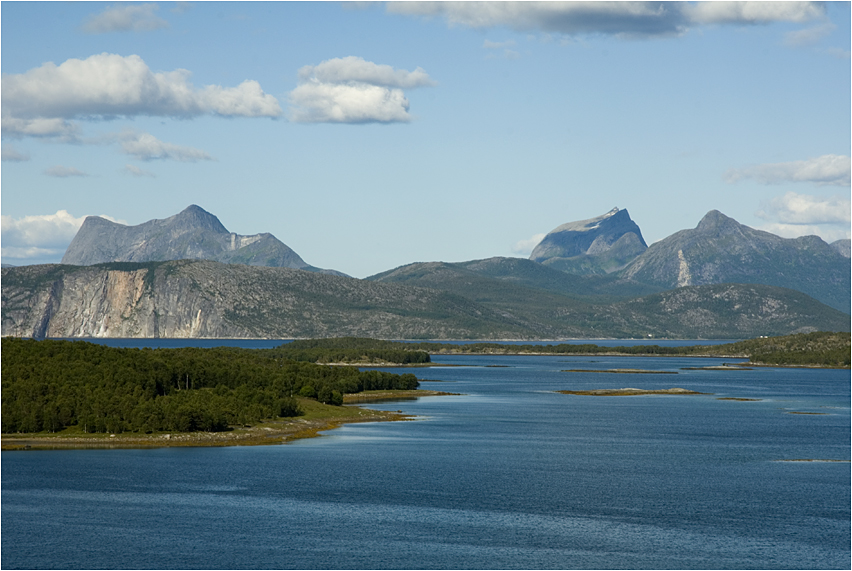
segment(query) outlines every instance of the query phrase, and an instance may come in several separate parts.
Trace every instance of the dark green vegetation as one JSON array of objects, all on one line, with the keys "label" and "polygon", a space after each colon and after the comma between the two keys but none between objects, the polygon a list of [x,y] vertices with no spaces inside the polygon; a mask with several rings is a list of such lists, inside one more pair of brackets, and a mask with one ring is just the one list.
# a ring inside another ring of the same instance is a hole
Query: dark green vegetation
[{"label": "dark green vegetation", "polygon": [[315,399],[326,404],[343,404],[343,394],[372,390],[415,389],[419,383],[413,374],[398,375],[377,371],[360,372],[354,367],[329,367],[284,359],[273,350],[254,350],[231,348],[136,349],[107,347],[80,341],[30,340],[3,338],[2,343],[2,433],[56,431],[72,426],[83,432],[223,431],[232,425],[242,425],[266,419],[301,415],[302,411],[296,396]]},{"label": "dark green vegetation", "polygon": [[[496,343],[452,344],[428,342],[410,343],[382,341],[377,343],[386,348],[415,349],[435,354],[495,354],[596,355],[675,356],[702,356],[747,358],[754,364],[811,366],[850,368],[850,332],[815,332],[776,337],[759,338],[721,345],[696,345],[675,347],[654,345],[602,346],[594,344],[573,344],[565,343],[549,345],[515,344],[511,345]],[[371,345],[367,340],[360,340],[363,351]],[[335,340],[324,340],[326,344],[334,344]]]},{"label": "dark green vegetation", "polygon": [[271,351],[278,357],[295,361],[303,361],[317,363],[345,363],[349,364],[370,363],[421,364],[432,362],[428,352],[412,348],[409,344],[365,338],[346,337],[341,338],[298,340],[282,345]]},{"label": "dark green vegetation", "polygon": [[752,363],[761,364],[816,366],[850,368],[850,332],[815,332],[815,333],[746,340],[730,344],[717,346],[713,349],[724,352],[747,355]]}]

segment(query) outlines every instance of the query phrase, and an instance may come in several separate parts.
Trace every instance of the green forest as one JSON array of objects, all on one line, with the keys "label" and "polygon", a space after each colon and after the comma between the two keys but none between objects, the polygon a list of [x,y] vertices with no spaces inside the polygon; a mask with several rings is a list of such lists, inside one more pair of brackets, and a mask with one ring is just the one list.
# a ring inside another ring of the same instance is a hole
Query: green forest
[{"label": "green forest", "polygon": [[379,340],[367,338],[346,337],[340,338],[296,340],[268,351],[280,358],[317,363],[369,363],[422,364],[431,362],[429,353],[409,343]]},{"label": "green forest", "polygon": [[414,375],[360,370],[354,367],[329,367],[285,358],[277,349],[257,350],[221,347],[206,349],[197,348],[157,349],[114,348],[82,341],[41,340],[2,338],[2,433],[56,432],[74,426],[87,433],[223,431],[234,425],[245,425],[267,419],[297,416],[302,413],[297,397],[312,398],[327,404],[341,405],[345,394],[368,390],[413,389],[420,384]]}]

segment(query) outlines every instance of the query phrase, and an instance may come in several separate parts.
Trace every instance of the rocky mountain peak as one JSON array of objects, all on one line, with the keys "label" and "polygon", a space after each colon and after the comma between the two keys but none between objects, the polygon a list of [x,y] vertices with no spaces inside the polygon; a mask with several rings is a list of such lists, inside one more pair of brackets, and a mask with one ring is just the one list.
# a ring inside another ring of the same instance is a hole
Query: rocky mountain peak
[{"label": "rocky mountain peak", "polygon": [[173,224],[181,229],[191,230],[202,229],[209,230],[216,233],[223,234],[229,233],[216,216],[196,205],[191,205],[177,214],[162,221],[167,224]]},{"label": "rocky mountain peak", "polygon": [[584,274],[597,274],[608,273],[622,267],[646,249],[647,245],[642,237],[641,230],[630,217],[628,211],[616,207],[605,214],[589,219],[565,223],[548,233],[532,252],[530,260],[551,265],[555,268],[571,273]]},{"label": "rocky mountain peak", "polygon": [[112,262],[143,262],[188,259],[201,259],[218,261],[223,263],[259,266],[283,267],[328,273],[341,274],[333,270],[323,270],[309,265],[295,252],[271,234],[267,233],[245,236],[229,232],[216,216],[196,205],[191,205],[179,213],[164,219],[155,219],[133,226],[114,223],[100,217],[88,217],[70,244],[62,260],[63,264],[84,266]]}]

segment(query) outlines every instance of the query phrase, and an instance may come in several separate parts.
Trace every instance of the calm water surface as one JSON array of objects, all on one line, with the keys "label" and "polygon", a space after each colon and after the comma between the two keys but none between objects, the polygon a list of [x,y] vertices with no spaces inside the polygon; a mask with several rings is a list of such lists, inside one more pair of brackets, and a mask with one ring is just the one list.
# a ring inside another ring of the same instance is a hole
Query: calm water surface
[{"label": "calm water surface", "polygon": [[[720,359],[601,357],[533,357],[437,356],[434,360],[464,367],[419,369],[418,377],[443,381],[423,383],[423,387],[465,394],[374,405],[417,415],[417,421],[351,425],[286,446],[227,448],[2,452],[2,568],[280,568],[284,569],[611,568],[850,568],[850,379],[848,371],[773,369],[742,371],[685,371],[681,367],[720,364]],[[628,387],[653,389],[676,386],[715,394],[711,396],[588,397],[556,394],[554,390]],[[560,372],[577,369],[639,368],[679,373],[630,375]],[[755,398],[759,402],[721,401],[718,397]],[[845,461],[789,462],[804,459]]]}]

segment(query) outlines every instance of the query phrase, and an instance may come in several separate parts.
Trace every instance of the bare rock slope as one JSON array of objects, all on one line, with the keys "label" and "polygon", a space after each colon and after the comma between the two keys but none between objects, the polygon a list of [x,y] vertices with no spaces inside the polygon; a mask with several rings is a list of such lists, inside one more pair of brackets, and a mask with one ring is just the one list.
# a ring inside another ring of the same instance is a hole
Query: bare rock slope
[{"label": "bare rock slope", "polygon": [[214,215],[195,205],[191,205],[180,213],[165,219],[156,219],[134,226],[127,226],[94,216],[87,217],[65,253],[61,263],[71,265],[90,265],[113,262],[142,262],[187,259],[206,259],[227,263],[257,266],[284,267],[327,273],[341,274],[333,270],[325,270],[309,265],[295,252],[271,234],[267,233],[246,236],[229,232]]}]

